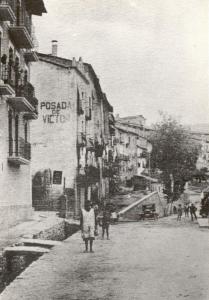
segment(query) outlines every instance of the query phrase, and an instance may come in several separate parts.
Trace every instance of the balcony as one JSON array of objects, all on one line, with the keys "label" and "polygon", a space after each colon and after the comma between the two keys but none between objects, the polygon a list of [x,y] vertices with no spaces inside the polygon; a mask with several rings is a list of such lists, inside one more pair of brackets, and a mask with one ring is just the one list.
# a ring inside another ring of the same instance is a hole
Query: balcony
[{"label": "balcony", "polygon": [[145,150],[147,149],[147,140],[143,138],[138,138],[137,141],[137,147],[138,147]]},{"label": "balcony", "polygon": [[99,182],[100,178],[100,171],[98,167],[95,167],[90,165],[85,167],[85,174],[78,174],[77,177],[77,183],[81,185],[92,184],[96,184],[94,183]]},{"label": "balcony", "polygon": [[13,88],[8,84],[5,84],[1,79],[0,82],[0,95],[7,96],[15,94],[15,92]]},{"label": "balcony", "polygon": [[8,102],[16,111],[21,112],[25,112],[25,117],[31,119],[37,119],[37,113],[38,101],[35,97],[35,91],[33,85],[27,82],[27,71],[22,70],[18,67],[14,66],[14,62],[9,62],[8,64],[5,59],[5,63],[1,63],[1,68],[0,89],[1,95],[9,95],[13,97],[8,98]]},{"label": "balcony", "polygon": [[37,109],[38,104],[38,100],[35,98],[35,94],[34,87],[28,82],[27,82],[23,85],[19,85],[21,86],[16,87],[16,95],[17,96],[8,98],[8,102],[16,111],[20,112],[24,112],[24,117],[27,119],[36,119],[38,114]]},{"label": "balcony", "polygon": [[129,156],[124,154],[118,154],[117,156],[117,160],[120,161],[129,161]]},{"label": "balcony", "polygon": [[30,163],[31,155],[31,144],[27,142],[22,138],[20,138],[17,140],[10,139],[9,142],[9,151],[8,162],[15,165],[26,165]]},{"label": "balcony", "polygon": [[19,11],[17,7],[17,17],[16,21],[12,24],[10,26],[9,31],[11,38],[13,41],[16,47],[20,49],[22,48],[27,49],[31,49],[35,46],[33,45],[32,30],[32,26],[31,17],[27,12],[26,10],[19,8]]},{"label": "balcony", "polygon": [[14,6],[14,1],[10,0],[0,0],[0,20],[2,21],[6,21],[15,22],[16,19]]},{"label": "balcony", "polygon": [[12,68],[9,69],[9,65],[8,65],[5,60],[5,63],[1,63],[0,66],[0,95],[7,96],[11,95],[10,96],[15,94],[15,87],[14,89],[15,83],[15,75],[14,70],[10,69]]},{"label": "balcony", "polygon": [[21,49],[22,48],[29,49],[33,48],[33,41],[25,25],[16,25],[12,26],[11,26],[9,30],[11,37],[17,48]]},{"label": "balcony", "polygon": [[77,139],[77,145],[80,147],[85,147],[87,143],[86,137],[84,133],[80,132],[79,134],[78,132]]},{"label": "balcony", "polygon": [[39,60],[38,57],[38,56],[35,51],[29,49],[24,52],[24,57],[27,63],[28,62],[35,62]]}]

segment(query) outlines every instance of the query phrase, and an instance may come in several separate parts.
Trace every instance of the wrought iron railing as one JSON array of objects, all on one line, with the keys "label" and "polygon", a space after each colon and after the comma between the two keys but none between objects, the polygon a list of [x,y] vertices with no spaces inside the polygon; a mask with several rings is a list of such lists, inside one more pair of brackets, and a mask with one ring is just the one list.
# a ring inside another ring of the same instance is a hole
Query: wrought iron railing
[{"label": "wrought iron railing", "polygon": [[35,90],[32,84],[28,82],[24,83],[26,84],[22,84],[16,87],[16,96],[18,97],[22,97],[26,98],[29,103],[36,109],[38,104],[38,102],[36,98],[35,97]]},{"label": "wrought iron railing", "polygon": [[6,5],[10,6],[10,7],[14,13],[15,15],[15,1],[13,0],[0,0],[0,6],[8,6]]},{"label": "wrought iron railing", "polygon": [[0,0],[0,5],[4,6],[9,5],[12,10],[15,16],[16,16],[16,21],[10,26],[24,26],[27,30],[30,35],[33,34],[31,16],[27,11],[24,6],[18,6],[17,1],[15,0]]},{"label": "wrought iron railing", "polygon": [[37,110],[38,102],[38,101],[35,97],[35,90],[33,86],[30,82],[28,82],[26,78],[25,71],[23,70],[19,70],[13,65],[15,64],[8,63],[4,63],[6,64],[1,63],[1,79],[5,84],[9,84],[14,90],[16,94],[17,97],[25,97],[30,104]]},{"label": "wrought iron railing", "polygon": [[86,166],[85,168],[85,172],[86,176],[87,176],[91,177],[96,178],[94,177],[99,178],[100,174],[99,176],[100,172],[98,167],[93,166],[89,165],[91,166]]},{"label": "wrought iron railing", "polygon": [[20,157],[29,160],[31,159],[31,144],[27,142],[22,138],[20,138],[16,140],[12,139],[9,139],[9,157]]},{"label": "wrought iron railing", "polygon": [[32,29],[32,25],[31,16],[27,11],[24,6],[19,6],[17,4],[15,10],[16,20],[12,26],[24,26],[27,30],[30,35],[31,35]]},{"label": "wrought iron railing", "polygon": [[15,69],[13,66],[8,63],[1,63],[1,79],[5,84],[9,84],[11,87],[15,89],[16,74]]}]

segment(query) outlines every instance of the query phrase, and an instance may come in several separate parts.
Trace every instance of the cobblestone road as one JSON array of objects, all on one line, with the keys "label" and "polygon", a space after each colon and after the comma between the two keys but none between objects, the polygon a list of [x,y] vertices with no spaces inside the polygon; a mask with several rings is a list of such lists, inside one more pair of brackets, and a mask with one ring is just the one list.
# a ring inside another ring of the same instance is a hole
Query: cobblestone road
[{"label": "cobblestone road", "polygon": [[119,224],[111,227],[111,240],[105,240],[97,239],[95,245],[95,253],[82,253],[83,247],[79,233],[64,241],[62,245],[54,248],[50,253],[43,256],[26,270],[5,290],[0,299],[5,300],[21,299],[26,300],[53,300],[57,299],[76,300],[102,300],[106,299],[129,300],[135,299],[140,300],[171,300],[176,299],[209,300],[209,286],[208,282],[209,274],[209,229],[199,229],[198,225],[184,220],[178,222],[173,218],[165,218],[158,221],[151,221],[147,222]]}]

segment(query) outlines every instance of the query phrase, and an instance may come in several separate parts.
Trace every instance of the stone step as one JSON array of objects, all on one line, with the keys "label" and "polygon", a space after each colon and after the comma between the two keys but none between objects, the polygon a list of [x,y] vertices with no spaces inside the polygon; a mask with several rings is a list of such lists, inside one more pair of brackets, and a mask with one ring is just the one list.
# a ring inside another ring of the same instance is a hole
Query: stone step
[{"label": "stone step", "polygon": [[50,240],[33,239],[29,239],[25,238],[20,240],[20,243],[24,244],[26,246],[36,246],[40,247],[51,248],[55,246],[61,245],[62,243],[58,241]]},{"label": "stone step", "polygon": [[50,251],[49,249],[38,247],[21,246],[14,246],[12,247],[8,247],[4,248],[4,254],[11,254],[15,255],[28,254],[40,254],[49,253]]}]

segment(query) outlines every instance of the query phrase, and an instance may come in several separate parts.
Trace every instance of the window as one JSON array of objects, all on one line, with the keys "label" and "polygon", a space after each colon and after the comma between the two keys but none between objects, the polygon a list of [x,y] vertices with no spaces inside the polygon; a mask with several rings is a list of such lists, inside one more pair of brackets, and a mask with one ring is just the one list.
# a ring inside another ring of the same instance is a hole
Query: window
[{"label": "window", "polygon": [[[28,143],[30,133],[29,128],[30,123],[26,120],[24,120],[22,116],[14,111],[10,108],[9,107],[8,116],[8,138],[9,154],[8,161],[17,165],[24,164],[26,163],[25,160],[29,161],[31,158],[31,146],[29,142]],[[24,161],[21,159],[25,159]]]},{"label": "window", "polygon": [[18,81],[20,81],[19,70],[19,59],[17,56],[15,59],[15,85],[16,89],[19,85],[20,84],[22,84]]},{"label": "window", "polygon": [[13,49],[10,47],[9,51],[9,55],[8,70],[8,79],[9,83],[11,83],[14,87],[14,71],[13,67],[14,61]]},{"label": "window", "polygon": [[18,155],[19,137],[19,117],[17,114],[15,117],[15,150],[17,157]]},{"label": "window", "polygon": [[62,183],[62,171],[54,171],[53,174],[53,184],[61,185]]},{"label": "window", "polygon": [[87,121],[88,119],[88,121],[92,119],[92,101],[91,97],[89,97],[86,102],[85,115]]},{"label": "window", "polygon": [[[80,115],[84,113],[82,105],[82,99],[80,97],[80,93],[78,87],[77,90],[77,114]],[[82,98],[83,96],[83,91],[82,93]]]}]

